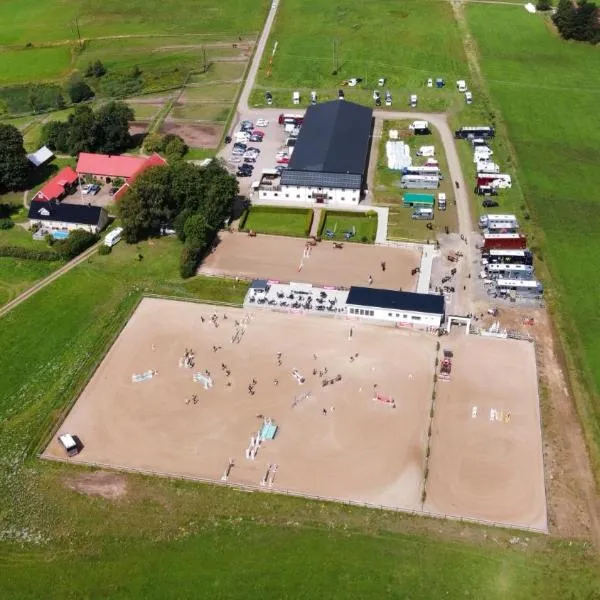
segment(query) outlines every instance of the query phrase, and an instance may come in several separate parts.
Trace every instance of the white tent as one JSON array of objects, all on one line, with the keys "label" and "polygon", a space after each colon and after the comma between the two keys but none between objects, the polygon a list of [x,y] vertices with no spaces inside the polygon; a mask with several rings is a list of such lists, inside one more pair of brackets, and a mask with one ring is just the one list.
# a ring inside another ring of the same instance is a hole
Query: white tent
[{"label": "white tent", "polygon": [[43,146],[35,152],[27,155],[27,159],[36,167],[38,167],[45,163],[49,160],[54,157],[53,153],[50,149],[45,146]]}]

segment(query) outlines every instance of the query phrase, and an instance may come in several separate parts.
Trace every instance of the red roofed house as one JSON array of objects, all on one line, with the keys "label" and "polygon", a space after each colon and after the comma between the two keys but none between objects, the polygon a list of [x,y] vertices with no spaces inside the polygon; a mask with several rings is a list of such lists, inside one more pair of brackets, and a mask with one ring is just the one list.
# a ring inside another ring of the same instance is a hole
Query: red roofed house
[{"label": "red roofed house", "polygon": [[33,199],[39,201],[61,200],[66,195],[73,192],[76,187],[78,179],[78,175],[71,167],[67,166],[60,170],[57,175],[47,182],[36,194]]},{"label": "red roofed house", "polygon": [[125,182],[117,191],[114,195],[114,199],[118,200],[141,173],[150,167],[166,165],[167,163],[162,157],[155,153],[146,158],[129,156],[117,156],[87,153],[80,153],[76,169],[79,176],[92,176],[99,180],[103,180],[108,183],[117,178],[126,180]]}]

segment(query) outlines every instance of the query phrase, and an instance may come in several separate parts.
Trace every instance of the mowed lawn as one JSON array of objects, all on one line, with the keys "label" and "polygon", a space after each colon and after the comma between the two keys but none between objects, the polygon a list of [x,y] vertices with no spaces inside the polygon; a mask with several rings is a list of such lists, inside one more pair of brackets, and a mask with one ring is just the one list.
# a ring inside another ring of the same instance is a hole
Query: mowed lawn
[{"label": "mowed lawn", "polygon": [[554,276],[551,298],[557,301],[561,317],[560,322],[572,356],[577,359],[578,369],[593,396],[581,409],[597,471],[600,467],[600,312],[598,308],[600,237],[598,230],[600,219],[600,199],[597,194],[598,168],[600,161],[600,129],[596,126],[600,101],[600,55],[597,48],[585,43],[566,43],[555,34],[544,17],[530,15],[520,7],[484,5],[469,5],[467,11],[469,26],[477,41],[481,55],[481,65],[494,101],[502,113],[519,161],[518,175],[535,221],[543,231],[544,237],[540,254]]},{"label": "mowed lawn", "polygon": [[306,237],[309,224],[309,216],[313,210],[296,208],[263,207],[259,206],[250,209],[244,225],[244,230],[251,230],[259,233],[275,235],[281,235],[297,237]]},{"label": "mowed lawn", "polygon": [[[331,211],[327,210],[322,231],[322,238],[331,240],[370,243],[374,242],[377,229],[378,216],[373,210],[372,213],[355,213],[340,211]],[[345,235],[349,233],[353,233],[349,238]]]},{"label": "mowed lawn", "polygon": [[131,35],[201,33],[233,35],[259,32],[269,3],[265,0],[249,3],[242,0],[180,0],[176,2],[161,2],[157,0],[74,0],[46,0],[42,2],[34,0],[6,0],[0,3],[0,23],[11,25],[0,30],[0,45],[13,44],[40,43],[75,39],[73,28],[76,16],[82,37],[89,38],[110,35]]},{"label": "mowed lawn", "polygon": [[93,371],[94,366],[128,318],[143,290],[183,297],[241,302],[248,285],[221,278],[197,278],[184,282],[176,275],[181,244],[172,238],[131,246],[119,243],[107,257],[93,256],[0,319],[0,423],[2,538],[0,545],[0,595],[4,598],[62,598],[91,597],[130,598],[243,598],[258,594],[266,598],[421,598],[557,599],[591,597],[600,584],[600,565],[583,543],[559,543],[548,537],[526,534],[517,545],[509,542],[516,532],[449,523],[270,494],[249,494],[226,488],[160,478],[124,475],[126,494],[118,501],[79,493],[68,487],[89,469],[37,460],[34,451]]},{"label": "mowed lawn", "polygon": [[[0,85],[15,84],[29,82],[39,82],[61,78],[71,70],[71,49],[68,45],[54,47],[21,49],[17,50],[0,50]],[[0,4],[0,16],[2,11],[2,4]],[[2,21],[0,17],[0,22],[6,23],[11,21]]]},{"label": "mowed lawn", "polygon": [[51,262],[20,259],[9,257],[0,257],[0,306],[5,304],[13,299],[28,288],[34,283],[50,274],[62,264],[59,260]]},{"label": "mowed lawn", "polygon": [[[385,89],[392,91],[395,107],[406,106],[410,92],[419,94],[421,107],[442,109],[463,99],[454,90],[453,80],[466,76],[468,69],[460,35],[449,3],[420,0],[364,2],[360,0],[324,3],[317,0],[288,0],[281,3],[259,72],[258,81],[259,89],[271,89],[276,104],[291,104],[291,90],[300,89],[307,102],[309,89],[317,89],[322,100],[336,96],[342,80],[357,77],[364,78],[359,88],[346,88],[346,99],[372,104],[371,93],[380,77],[386,77]],[[446,90],[428,89],[425,84],[429,77],[444,77],[447,83]],[[255,103],[262,102],[262,94],[257,92],[252,96]],[[277,48],[270,66],[271,54],[276,41]],[[337,74],[332,73],[336,62],[340,68]],[[336,43],[336,56],[334,60],[334,39]]]}]

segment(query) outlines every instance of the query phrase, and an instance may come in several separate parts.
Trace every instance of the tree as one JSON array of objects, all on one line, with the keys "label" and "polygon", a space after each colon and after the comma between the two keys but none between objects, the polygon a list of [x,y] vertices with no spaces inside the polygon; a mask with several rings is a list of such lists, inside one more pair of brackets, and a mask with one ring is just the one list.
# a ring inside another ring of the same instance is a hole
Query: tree
[{"label": "tree", "polygon": [[41,143],[47,146],[52,150],[66,153],[69,149],[69,139],[71,127],[68,122],[50,121],[42,126],[40,137]]},{"label": "tree", "polygon": [[566,39],[570,37],[569,33],[571,28],[571,23],[574,13],[574,9],[571,0],[559,0],[556,12],[551,18],[557,27],[562,37]]},{"label": "tree", "polygon": [[0,194],[10,191],[25,189],[27,180],[28,168],[28,162],[26,156],[26,152],[23,145],[23,137],[17,128],[11,125],[4,124],[0,124]]},{"label": "tree", "polygon": [[67,92],[70,98],[73,103],[80,103],[93,97],[94,93],[87,83],[78,75],[74,74],[69,80],[67,84]]},{"label": "tree", "polygon": [[97,130],[95,117],[90,107],[86,106],[78,106],[68,120],[69,129],[68,148],[68,152],[74,156],[82,152],[90,152],[96,149],[97,145]]},{"label": "tree", "polygon": [[106,74],[106,69],[103,64],[100,60],[97,60],[92,63],[90,62],[85,72],[85,77],[94,77],[98,78]]},{"label": "tree", "polygon": [[169,161],[180,159],[187,153],[188,147],[183,140],[178,136],[176,136],[166,144],[164,148],[164,152],[166,155]]},{"label": "tree", "polygon": [[202,249],[206,248],[211,232],[211,228],[208,224],[204,215],[200,213],[196,213],[189,216],[186,220],[184,226],[184,232],[186,241],[190,246]]},{"label": "tree", "polygon": [[550,0],[538,0],[538,1],[536,5],[536,10],[542,12],[551,10],[552,6],[552,4]]},{"label": "tree", "polygon": [[131,137],[129,133],[129,121],[134,120],[134,112],[128,105],[122,102],[111,102],[99,109],[96,115],[98,141],[98,145],[97,149],[101,152],[109,154],[119,153],[131,146]]}]

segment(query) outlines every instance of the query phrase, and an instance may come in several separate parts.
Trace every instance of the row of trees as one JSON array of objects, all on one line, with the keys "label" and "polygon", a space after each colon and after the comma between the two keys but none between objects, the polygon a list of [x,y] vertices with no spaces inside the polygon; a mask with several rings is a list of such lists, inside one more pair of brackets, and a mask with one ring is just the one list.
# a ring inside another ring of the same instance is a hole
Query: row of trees
[{"label": "row of trees", "polygon": [[22,135],[18,129],[12,125],[4,124],[0,124],[0,195],[10,191],[25,189],[27,181],[28,171],[29,167],[23,143],[23,139]]},{"label": "row of trees", "polygon": [[233,201],[238,192],[237,180],[215,161],[204,169],[182,161],[177,161],[167,166],[160,166],[147,170],[138,177],[129,192],[118,204],[126,242],[135,243],[148,237],[160,235],[162,228],[174,228],[179,238],[184,244],[180,262],[180,272],[183,277],[193,276],[202,257],[212,244],[217,233],[231,212]]},{"label": "row of trees", "polygon": [[565,39],[571,39],[590,42],[595,44],[600,42],[600,15],[598,9],[594,3],[586,0],[576,3],[569,0],[560,0],[555,13],[552,18],[561,36]]},{"label": "row of trees", "polygon": [[120,102],[112,102],[103,106],[94,113],[90,107],[85,105],[76,107],[66,122],[51,121],[42,126],[41,137],[41,142],[53,150],[70,154],[74,156],[81,152],[99,152],[109,154],[117,154],[131,147],[132,140],[129,131],[129,122],[134,119],[134,112],[127,104]]}]

